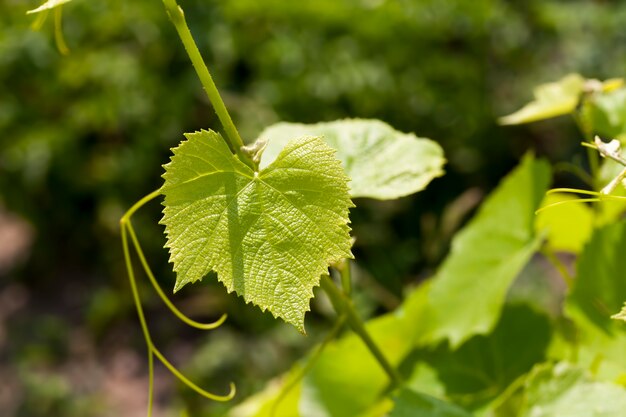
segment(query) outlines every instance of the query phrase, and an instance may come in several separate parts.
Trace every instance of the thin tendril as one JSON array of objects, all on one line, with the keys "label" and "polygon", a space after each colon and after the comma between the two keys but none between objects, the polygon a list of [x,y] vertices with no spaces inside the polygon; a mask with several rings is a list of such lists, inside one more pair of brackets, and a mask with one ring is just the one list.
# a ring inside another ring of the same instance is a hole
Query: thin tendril
[{"label": "thin tendril", "polygon": [[546,194],[563,193],[573,193],[580,194],[598,196],[602,194],[598,193],[600,192],[577,189],[569,188],[554,188],[556,189],[552,189],[548,190]]},{"label": "thin tendril", "polygon": [[206,398],[217,401],[224,402],[231,400],[236,393],[236,389],[235,384],[231,382],[229,385],[229,393],[225,395],[219,395],[213,394],[201,388],[183,375],[175,366],[171,364],[157,348],[152,345],[151,347],[154,354],[170,371],[176,377],[187,386]]},{"label": "thin tendril", "polygon": [[189,326],[203,330],[210,330],[219,327],[226,319],[228,315],[224,314],[216,321],[211,323],[202,323],[191,319],[179,310],[168,298],[160,287],[151,270],[140,245],[131,222],[128,221],[127,225],[129,233],[137,254],[146,274],[155,290],[162,300],[174,315]]},{"label": "thin tendril", "polygon": [[346,320],[346,315],[344,314],[337,318],[333,327],[321,343],[310,356],[307,362],[303,368],[301,368],[300,372],[283,385],[280,392],[272,404],[269,416],[274,417],[281,402],[285,399],[287,395],[306,375],[317,361],[328,344],[335,339],[338,333],[343,326]]},{"label": "thin tendril", "polygon": [[153,400],[153,372],[152,349],[152,343],[145,319],[136,285],[132,263],[128,243],[126,222],[122,222],[121,235],[125,262],[135,305],[144,337],[147,346],[149,358],[149,372],[150,376],[148,402],[148,417],[151,417]]},{"label": "thin tendril", "polygon": [[574,203],[579,202],[577,203],[588,202],[597,202],[604,201],[600,198],[581,198],[583,199],[578,199],[563,201],[552,203],[541,208],[535,211],[535,215],[550,208],[566,204]]},{"label": "thin tendril", "polygon": [[154,398],[154,356],[151,348],[149,348],[148,359],[149,381],[149,385],[148,408],[148,417],[150,417],[152,413],[152,410]]},{"label": "thin tendril", "polygon": [[[186,323],[194,327],[207,325],[189,319],[176,309],[162,292],[158,286],[144,256],[130,220],[132,215],[145,204],[160,195],[160,189],[144,197],[132,206],[122,217],[120,221],[122,244],[126,267],[133,298],[148,351],[149,383],[148,408],[148,417],[152,414],[154,387],[154,357],[155,355],[173,375],[190,388],[206,398],[217,401],[230,401],[236,393],[235,385],[231,382],[229,386],[229,393],[225,395],[219,395],[213,394],[201,388],[183,375],[175,366],[171,364],[155,346],[152,341],[143,310],[133,268],[128,241],[128,234],[130,234],[140,259],[151,280],[159,294],[174,314]],[[217,323],[221,324],[225,317],[223,316]],[[207,326],[217,327],[214,322]]]}]

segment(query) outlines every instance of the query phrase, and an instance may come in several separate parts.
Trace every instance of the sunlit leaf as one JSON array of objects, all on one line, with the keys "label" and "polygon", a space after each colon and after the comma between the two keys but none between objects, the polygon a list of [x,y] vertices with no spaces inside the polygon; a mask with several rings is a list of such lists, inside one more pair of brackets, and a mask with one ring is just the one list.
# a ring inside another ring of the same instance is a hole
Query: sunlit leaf
[{"label": "sunlit leaf", "polygon": [[428,395],[407,389],[402,389],[396,399],[394,408],[389,417],[473,417],[470,413],[453,404]]},{"label": "sunlit leaf", "polygon": [[561,202],[568,202],[565,204],[556,205],[538,213],[536,217],[535,226],[538,233],[545,232],[546,242],[552,250],[576,253],[580,252],[584,244],[590,237],[593,230],[594,215],[591,208],[584,203],[576,202],[572,202],[578,197],[563,193],[554,193],[546,196],[542,204],[544,206]]},{"label": "sunlit leaf", "polygon": [[325,272],[330,264],[351,256],[347,210],[352,206],[348,192],[348,180],[332,149],[319,138],[305,137],[289,142],[273,163],[257,173],[234,157],[219,134],[210,130],[185,135],[188,139],[172,151],[174,155],[165,167],[163,193],[165,197],[162,223],[165,227],[170,257],[177,275],[175,290],[200,279],[213,270],[229,292],[234,291],[245,299],[304,331],[304,314],[308,310],[313,287],[319,284],[319,276]]},{"label": "sunlit leaf", "polygon": [[350,189],[351,197],[368,197],[378,199],[393,199],[417,192],[425,188],[430,181],[443,174],[443,166],[445,161],[441,147],[431,140],[417,137],[413,134],[400,133],[381,121],[354,119],[308,125],[291,123],[281,123],[271,126],[261,133],[260,138],[270,140],[260,165],[265,166],[272,162],[281,150],[291,138],[309,135],[320,136],[333,148],[337,150],[337,156],[342,162],[347,174],[351,178]]},{"label": "sunlit leaf", "polygon": [[555,365],[547,364],[539,366],[533,371],[526,384],[524,408],[519,417],[553,417],[557,416],[578,417],[612,417],[624,415],[626,408],[626,388],[609,383],[593,381],[584,371],[566,363],[559,363]]},{"label": "sunlit leaf", "polygon": [[488,334],[498,320],[509,287],[539,246],[540,238],[534,232],[535,213],[547,189],[550,178],[550,168],[546,162],[527,155],[519,166],[505,178],[495,191],[489,196],[475,217],[453,240],[450,253],[433,279],[426,315],[422,320],[427,322],[428,328],[421,340],[427,342],[448,339],[454,348],[475,334]]},{"label": "sunlit leaf", "polygon": [[586,80],[578,74],[570,74],[556,82],[542,84],[535,88],[534,93],[534,100],[515,112],[499,119],[500,123],[506,125],[527,123],[563,115],[573,112],[578,104]]},{"label": "sunlit leaf", "polygon": [[53,9],[71,1],[73,0],[48,0],[48,1],[44,3],[40,6],[38,8],[27,11],[27,14],[32,14],[37,13],[48,10]]}]

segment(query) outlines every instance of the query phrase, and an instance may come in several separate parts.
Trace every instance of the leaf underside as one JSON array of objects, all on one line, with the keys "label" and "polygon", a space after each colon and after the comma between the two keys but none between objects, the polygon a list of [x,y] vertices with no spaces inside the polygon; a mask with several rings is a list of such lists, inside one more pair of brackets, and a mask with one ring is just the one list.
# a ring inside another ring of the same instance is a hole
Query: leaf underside
[{"label": "leaf underside", "polygon": [[397,131],[385,123],[377,120],[347,119],[338,121],[313,124],[279,123],[269,127],[260,134],[259,138],[269,141],[261,162],[261,166],[267,165],[273,161],[289,140],[293,138],[307,135],[322,136],[328,145],[337,150],[337,157],[342,161],[345,171],[351,179],[351,188],[350,192],[352,197],[367,197],[383,200],[399,198],[422,190],[435,178],[444,174],[443,167],[445,161],[442,148],[434,141]]},{"label": "leaf underside", "polygon": [[582,93],[585,79],[578,74],[570,74],[555,82],[539,85],[534,91],[535,100],[529,103],[519,110],[509,115],[503,117],[499,119],[500,123],[506,125],[527,123],[550,118],[567,114],[574,111],[579,101],[580,94]]},{"label": "leaf underside", "polygon": [[174,149],[171,162],[165,165],[164,184],[161,190],[165,197],[161,224],[165,225],[170,258],[177,276],[175,292],[188,283],[197,281],[213,270],[229,292],[234,291],[243,298],[304,331],[304,316],[308,309],[313,287],[319,285],[319,278],[333,262],[352,257],[348,211],[353,205],[349,196],[348,180],[334,151],[318,137],[303,137],[288,143],[272,164],[259,172],[255,172],[233,155],[218,132],[202,131],[185,135],[187,139]]}]

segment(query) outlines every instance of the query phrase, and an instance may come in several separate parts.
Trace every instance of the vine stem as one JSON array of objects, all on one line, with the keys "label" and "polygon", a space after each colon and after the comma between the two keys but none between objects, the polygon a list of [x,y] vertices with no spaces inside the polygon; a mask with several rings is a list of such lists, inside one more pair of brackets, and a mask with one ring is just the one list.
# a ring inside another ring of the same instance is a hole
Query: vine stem
[{"label": "vine stem", "polygon": [[171,21],[175,27],[186,51],[208,97],[222,125],[226,135],[225,140],[233,153],[238,156],[240,160],[256,171],[257,169],[250,156],[242,149],[244,144],[235,126],[198,48],[187,24],[184,13],[181,7],[177,4],[176,0],[163,0],[167,12]]},{"label": "vine stem", "polygon": [[391,381],[392,387],[400,386],[401,382],[401,378],[395,369],[389,362],[371,336],[354,308],[352,302],[345,294],[340,291],[328,275],[322,275],[320,282],[321,288],[325,291],[338,314],[345,315],[347,322],[355,333],[359,336],[386,373]]},{"label": "vine stem", "polygon": [[567,268],[554,252],[553,250],[545,246],[540,250],[540,251],[545,257],[557,270],[559,272],[568,288],[571,289],[573,284],[573,278],[568,271]]}]

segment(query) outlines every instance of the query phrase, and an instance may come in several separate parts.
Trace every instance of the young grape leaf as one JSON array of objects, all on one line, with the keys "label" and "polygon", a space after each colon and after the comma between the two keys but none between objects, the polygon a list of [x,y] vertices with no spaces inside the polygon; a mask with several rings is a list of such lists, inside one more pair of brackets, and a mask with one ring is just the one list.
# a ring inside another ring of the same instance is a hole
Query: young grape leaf
[{"label": "young grape leaf", "polygon": [[612,417],[624,415],[626,408],[626,390],[621,386],[610,383],[593,381],[584,371],[569,364],[562,362],[554,365],[548,364],[539,365],[532,371],[526,383],[525,398],[520,417],[552,417],[556,416],[579,417]]},{"label": "young grape leaf", "polygon": [[550,168],[546,161],[538,160],[528,154],[519,166],[507,176],[482,206],[475,218],[453,239],[450,253],[433,279],[424,320],[428,323],[428,330],[424,332],[421,341],[425,343],[448,339],[454,348],[473,335],[489,333],[498,320],[509,287],[538,247],[541,239],[534,232],[534,214],[545,194],[550,178]]},{"label": "young grape leaf", "polygon": [[519,110],[509,115],[500,118],[499,123],[506,125],[527,123],[563,115],[573,112],[578,104],[581,93],[585,84],[585,79],[578,74],[570,74],[556,82],[542,84],[535,88],[534,92],[535,100],[529,103]]},{"label": "young grape leaf", "polygon": [[389,417],[472,417],[472,414],[453,404],[428,395],[405,388],[401,390],[396,399],[394,408]]},{"label": "young grape leaf", "polygon": [[319,137],[303,137],[288,143],[272,164],[257,173],[234,156],[218,132],[203,131],[185,135],[187,139],[174,149],[171,162],[165,165],[164,184],[161,190],[165,197],[162,222],[165,226],[170,257],[177,275],[175,292],[187,284],[201,279],[212,269],[229,292],[234,291],[243,298],[304,331],[304,315],[308,309],[313,287],[318,285],[320,276],[333,263],[352,256],[348,212],[353,205],[349,197],[348,180],[334,151]]},{"label": "young grape leaf", "polygon": [[42,4],[42,5],[35,9],[30,10],[25,13],[30,14],[38,13],[43,11],[50,10],[69,2],[73,0],[48,0],[48,1]]},{"label": "young grape leaf", "polygon": [[443,175],[443,166],[445,161],[441,147],[434,141],[399,132],[381,121],[371,120],[348,119],[333,122],[313,124],[279,123],[264,130],[258,138],[270,140],[261,162],[262,167],[271,163],[291,138],[308,135],[322,136],[329,146],[337,150],[337,156],[343,163],[344,168],[351,179],[351,197],[368,197],[382,200],[399,198],[422,190],[435,178]]}]

